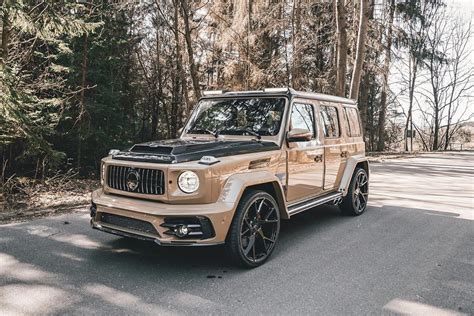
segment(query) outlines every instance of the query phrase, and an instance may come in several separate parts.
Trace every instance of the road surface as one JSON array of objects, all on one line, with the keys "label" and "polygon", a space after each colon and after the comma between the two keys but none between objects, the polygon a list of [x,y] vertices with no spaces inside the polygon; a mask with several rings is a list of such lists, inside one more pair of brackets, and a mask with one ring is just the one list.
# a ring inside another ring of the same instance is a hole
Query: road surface
[{"label": "road surface", "polygon": [[15,224],[0,226],[0,314],[161,314],[299,314],[342,315],[393,314],[408,313],[424,315],[473,315],[474,309],[474,153],[427,154],[417,157],[373,163],[371,167],[370,202],[366,213],[358,218],[342,217],[335,207],[327,206],[308,211],[283,224],[279,242],[272,257],[264,266],[251,270],[237,269],[227,262],[222,248],[161,248],[150,243],[126,239],[91,230],[87,211]]}]

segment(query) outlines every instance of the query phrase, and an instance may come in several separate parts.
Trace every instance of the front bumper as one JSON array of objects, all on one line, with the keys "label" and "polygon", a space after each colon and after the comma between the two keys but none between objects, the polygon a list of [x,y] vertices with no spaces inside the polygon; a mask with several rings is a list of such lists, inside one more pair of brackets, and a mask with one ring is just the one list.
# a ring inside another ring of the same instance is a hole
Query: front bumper
[{"label": "front bumper", "polygon": [[[92,193],[92,202],[95,206],[95,211],[91,219],[91,226],[96,229],[106,232],[122,236],[155,241],[158,245],[171,246],[183,246],[214,245],[224,243],[234,214],[235,205],[229,203],[219,202],[208,204],[168,204],[152,201],[109,194],[105,194],[101,188]],[[213,236],[205,239],[189,237],[183,238],[173,235],[166,234],[169,228],[162,226],[166,220],[181,218],[202,218],[207,220],[211,223],[213,231]],[[127,218],[133,220],[137,220],[148,225],[152,225],[155,230],[140,230],[124,224],[118,223],[103,222],[103,214],[109,214],[123,218]]]}]

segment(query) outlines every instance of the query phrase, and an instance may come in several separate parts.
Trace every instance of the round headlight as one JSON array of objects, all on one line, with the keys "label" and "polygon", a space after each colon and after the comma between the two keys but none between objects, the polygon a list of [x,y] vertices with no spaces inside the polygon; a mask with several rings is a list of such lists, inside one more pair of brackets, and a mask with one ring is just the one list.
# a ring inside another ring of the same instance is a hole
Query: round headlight
[{"label": "round headlight", "polygon": [[181,190],[186,193],[192,193],[199,189],[199,179],[196,173],[195,173],[191,171],[183,171],[178,178],[178,185],[180,189]]}]

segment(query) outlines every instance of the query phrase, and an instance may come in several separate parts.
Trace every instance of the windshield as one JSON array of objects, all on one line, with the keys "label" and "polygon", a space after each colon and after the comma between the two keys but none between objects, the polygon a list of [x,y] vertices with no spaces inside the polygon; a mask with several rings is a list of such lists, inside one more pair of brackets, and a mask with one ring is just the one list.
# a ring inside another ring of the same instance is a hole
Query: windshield
[{"label": "windshield", "polygon": [[285,98],[257,98],[245,98],[210,100],[202,100],[199,105],[195,113],[187,126],[185,132],[192,134],[234,135],[274,136],[278,134],[283,116],[285,104]]}]

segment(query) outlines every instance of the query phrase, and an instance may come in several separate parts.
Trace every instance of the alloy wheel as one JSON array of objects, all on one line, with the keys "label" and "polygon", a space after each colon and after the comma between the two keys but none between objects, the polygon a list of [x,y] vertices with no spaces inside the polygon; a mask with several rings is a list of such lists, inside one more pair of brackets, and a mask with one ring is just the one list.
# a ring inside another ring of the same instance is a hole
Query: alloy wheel
[{"label": "alloy wheel", "polygon": [[368,178],[366,173],[364,172],[359,172],[357,175],[356,180],[354,183],[353,196],[352,200],[353,202],[353,206],[356,211],[356,212],[360,213],[364,211],[367,205],[368,197]]},{"label": "alloy wheel", "polygon": [[279,213],[277,207],[274,202],[264,197],[259,197],[252,202],[246,210],[242,220],[240,235],[240,244],[242,252],[246,259],[254,263],[260,262],[266,259],[271,252],[276,242],[279,230]]}]

